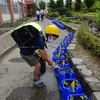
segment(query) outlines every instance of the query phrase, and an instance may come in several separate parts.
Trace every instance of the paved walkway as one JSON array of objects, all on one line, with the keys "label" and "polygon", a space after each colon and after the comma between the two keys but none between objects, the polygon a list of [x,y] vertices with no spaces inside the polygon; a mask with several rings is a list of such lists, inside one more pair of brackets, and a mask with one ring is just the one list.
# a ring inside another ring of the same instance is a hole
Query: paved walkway
[{"label": "paved walkway", "polygon": [[5,34],[0,36],[0,54],[1,54],[5,51],[10,47],[14,45],[15,43],[11,36],[10,37],[9,32],[5,33]]},{"label": "paved walkway", "polygon": [[[33,68],[29,67],[25,61],[24,62],[20,56],[19,51],[19,50],[20,49],[16,48],[8,55],[4,57],[4,59],[0,61],[0,100],[33,100],[60,100],[60,96],[59,89],[57,83],[57,82],[54,71],[51,67],[50,69],[48,65],[47,68],[47,70],[45,74],[41,76],[42,81],[45,83],[45,87],[40,89],[33,85],[31,81],[31,80],[33,76]],[[0,37],[0,43],[2,42],[0,49],[2,48],[1,52],[2,51],[3,51],[10,47],[11,46],[15,43],[10,35],[7,35],[10,33],[6,33]],[[52,53],[58,45],[63,39],[66,34],[67,36],[67,31],[65,30],[60,30],[61,34],[61,36],[51,44],[47,46],[49,47],[48,52],[52,57]],[[51,22],[53,21],[46,19],[42,22],[36,22],[39,23],[42,27],[43,32],[47,25],[49,25],[53,23]]]}]

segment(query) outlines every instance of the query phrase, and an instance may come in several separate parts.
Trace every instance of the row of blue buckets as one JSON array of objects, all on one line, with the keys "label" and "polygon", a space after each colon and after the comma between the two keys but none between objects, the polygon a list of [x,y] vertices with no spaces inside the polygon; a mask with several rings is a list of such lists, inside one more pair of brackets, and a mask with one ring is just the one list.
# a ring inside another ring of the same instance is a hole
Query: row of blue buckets
[{"label": "row of blue buckets", "polygon": [[80,83],[76,78],[76,75],[71,66],[69,62],[68,61],[66,53],[67,55],[67,48],[70,43],[72,40],[74,36],[74,33],[70,33],[66,36],[65,36],[63,40],[58,46],[53,53],[52,59],[56,66],[55,69],[55,74],[56,74],[59,87],[59,88],[61,95],[61,100],[89,100],[89,99],[85,94],[84,92],[83,94],[83,90],[82,87]]},{"label": "row of blue buckets", "polygon": [[58,27],[63,30],[66,29],[66,26],[61,24],[62,23],[57,22],[54,18],[49,18],[51,19],[53,24],[54,24]]}]

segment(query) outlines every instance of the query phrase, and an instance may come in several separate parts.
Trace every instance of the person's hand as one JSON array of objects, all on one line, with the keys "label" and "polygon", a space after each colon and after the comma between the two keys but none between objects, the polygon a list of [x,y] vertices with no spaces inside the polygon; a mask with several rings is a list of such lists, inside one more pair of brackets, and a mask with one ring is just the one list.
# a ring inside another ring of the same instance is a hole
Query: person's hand
[{"label": "person's hand", "polygon": [[49,66],[52,66],[53,62],[51,58],[48,58],[49,62],[48,63]]},{"label": "person's hand", "polygon": [[52,62],[52,59],[50,55],[48,53],[47,56]]},{"label": "person's hand", "polygon": [[53,62],[51,57],[50,56],[48,57],[51,62]]},{"label": "person's hand", "polygon": [[47,65],[52,66],[53,62],[51,61],[47,63],[49,64]]}]

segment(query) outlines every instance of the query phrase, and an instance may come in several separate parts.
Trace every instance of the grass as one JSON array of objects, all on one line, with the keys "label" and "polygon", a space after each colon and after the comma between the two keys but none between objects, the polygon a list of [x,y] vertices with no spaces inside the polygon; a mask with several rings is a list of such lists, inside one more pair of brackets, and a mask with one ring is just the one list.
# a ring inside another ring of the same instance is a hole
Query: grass
[{"label": "grass", "polygon": [[60,22],[65,25],[70,27],[79,28],[80,24],[76,24],[75,21],[71,22],[65,22],[58,20],[56,21]]}]

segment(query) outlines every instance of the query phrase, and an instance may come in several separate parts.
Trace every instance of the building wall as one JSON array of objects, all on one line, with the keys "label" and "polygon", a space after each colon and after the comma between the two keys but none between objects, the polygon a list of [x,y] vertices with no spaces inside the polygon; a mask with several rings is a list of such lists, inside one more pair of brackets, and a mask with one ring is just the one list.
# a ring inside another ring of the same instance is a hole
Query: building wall
[{"label": "building wall", "polygon": [[0,0],[0,22],[11,20],[13,20],[17,19],[22,18],[28,15],[28,12],[27,5],[35,3],[34,2],[34,0],[4,0],[4,2],[1,1],[3,0]]},{"label": "building wall", "polygon": [[29,4],[33,4],[34,2],[34,0],[25,0],[26,4],[28,5]]},{"label": "building wall", "polygon": [[10,14],[2,14],[3,21],[6,21],[11,20]]},{"label": "building wall", "polygon": [[0,22],[4,21],[9,20],[11,19],[8,7],[8,3],[7,0],[6,1],[4,0],[4,2],[0,0],[0,10],[1,14],[0,12],[1,16],[0,14],[1,19],[0,17]]}]

